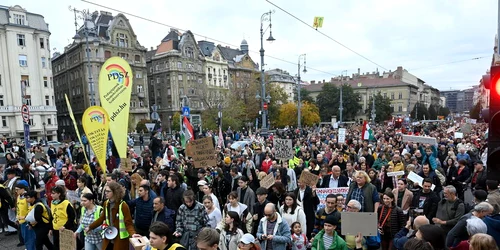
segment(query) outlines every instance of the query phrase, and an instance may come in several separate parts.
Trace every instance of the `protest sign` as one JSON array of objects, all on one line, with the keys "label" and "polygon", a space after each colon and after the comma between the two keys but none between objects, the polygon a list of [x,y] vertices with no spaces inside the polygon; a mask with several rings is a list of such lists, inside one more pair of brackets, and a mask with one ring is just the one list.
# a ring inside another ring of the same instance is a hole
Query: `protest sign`
[{"label": "protest sign", "polygon": [[74,191],[68,190],[66,193],[67,199],[73,204],[77,202],[80,202],[81,201],[79,196],[78,195],[76,191]]},{"label": "protest sign", "polygon": [[340,128],[338,134],[338,142],[340,143],[344,143],[346,139],[346,129],[344,128]]},{"label": "protest sign", "polygon": [[59,236],[59,239],[60,249],[64,249],[68,250],[72,249],[76,249],[76,238],[73,237],[73,231],[71,230],[66,229],[59,231],[60,238]]},{"label": "protest sign", "polygon": [[260,187],[266,188],[267,189],[271,187],[275,182],[274,176],[272,173],[267,175],[260,181]]},{"label": "protest sign", "polygon": [[432,137],[415,136],[407,135],[403,135],[403,141],[406,142],[411,142],[425,144],[436,145],[437,143],[436,138]]},{"label": "protest sign", "polygon": [[316,194],[320,202],[318,206],[318,210],[325,207],[326,203],[326,198],[328,194],[340,194],[344,196],[344,198],[346,197],[349,190],[349,187],[342,187],[340,188],[317,188],[316,190]]},{"label": "protest sign", "polygon": [[307,171],[302,171],[299,181],[301,183],[308,186],[316,186],[319,177],[316,175]]},{"label": "protest sign", "polygon": [[385,174],[389,177],[397,176],[401,176],[405,174],[405,172],[403,171],[397,171],[395,172],[388,172]]},{"label": "protest sign", "polygon": [[121,159],[120,160],[120,170],[122,171],[129,172],[133,171],[131,160],[132,159],[127,158],[123,158]]},{"label": "protest sign", "polygon": [[459,132],[455,132],[454,135],[454,137],[455,139],[459,139],[463,138],[463,133]]},{"label": "protest sign", "polygon": [[204,168],[208,166],[216,166],[216,157],[215,150],[212,137],[207,137],[191,141],[190,140],[191,147],[191,151],[194,162],[195,168]]},{"label": "protest sign", "polygon": [[341,215],[342,226],[341,231],[342,235],[356,235],[359,233],[364,236],[377,236],[378,232],[377,214],[372,212],[342,212]]},{"label": "protest sign", "polygon": [[454,126],[449,128],[448,128],[446,133],[448,134],[454,132],[455,131],[455,127]]},{"label": "protest sign", "polygon": [[472,124],[476,124],[477,122],[477,120],[475,119],[466,119],[466,123]]},{"label": "protest sign", "polygon": [[273,140],[273,144],[275,151],[275,157],[276,159],[285,160],[293,159],[294,153],[291,139],[277,139],[277,138]]}]

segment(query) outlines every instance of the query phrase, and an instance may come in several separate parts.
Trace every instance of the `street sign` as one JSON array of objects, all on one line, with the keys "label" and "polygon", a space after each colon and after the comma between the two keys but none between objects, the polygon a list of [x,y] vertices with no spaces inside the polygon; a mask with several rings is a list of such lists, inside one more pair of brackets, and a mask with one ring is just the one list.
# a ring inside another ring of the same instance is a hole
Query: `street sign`
[{"label": "street sign", "polygon": [[187,106],[185,106],[182,108],[182,112],[183,116],[190,116],[190,108]]},{"label": "street sign", "polygon": [[153,132],[154,128],[156,124],[154,123],[145,123],[145,124],[147,128],[150,132]]},{"label": "street sign", "polygon": [[160,118],[158,113],[156,112],[152,112],[151,115],[151,119],[154,120],[158,120]]},{"label": "street sign", "polygon": [[29,107],[27,105],[23,105],[21,109],[22,117],[25,124],[29,123]]}]

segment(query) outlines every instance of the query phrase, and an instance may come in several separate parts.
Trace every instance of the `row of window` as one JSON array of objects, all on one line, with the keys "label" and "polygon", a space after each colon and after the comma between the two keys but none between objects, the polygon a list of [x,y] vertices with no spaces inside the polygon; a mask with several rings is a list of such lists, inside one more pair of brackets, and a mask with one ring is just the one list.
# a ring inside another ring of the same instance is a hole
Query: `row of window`
[{"label": "row of window", "polygon": [[[23,34],[17,34],[17,42],[18,46],[27,46],[26,39],[25,35]],[[44,48],[50,49],[49,44],[49,39],[41,38],[39,38],[39,43],[40,49],[46,49]]]},{"label": "row of window", "polygon": [[[27,55],[20,54],[18,55],[19,65],[22,67],[27,67],[28,65],[28,60]],[[49,63],[46,57],[41,57],[41,64],[42,68],[46,68],[49,67]]]},{"label": "row of window", "polygon": [[[29,75],[21,75],[21,85],[22,83],[24,87],[30,87],[30,82]],[[44,87],[49,87],[49,78],[47,77],[43,77],[43,83]],[[53,88],[53,80],[51,76],[50,79],[50,87]],[[2,85],[1,82],[1,74],[0,77],[0,86]]]},{"label": "row of window", "polygon": [[[170,68],[174,69],[175,65],[175,63],[174,62],[170,62],[170,65],[166,62],[162,63],[157,63],[154,68],[156,72],[157,71],[164,69],[168,69]],[[185,67],[186,69],[195,70],[195,65],[191,63],[184,63],[186,64]],[[183,63],[179,61],[178,63],[177,61],[177,69],[182,69],[183,67]],[[201,64],[197,64],[196,66],[198,71],[201,71],[202,69]],[[150,73],[153,73],[153,67],[150,67],[149,69]]]},{"label": "row of window", "polygon": [[[25,95],[24,98],[25,104],[31,106],[32,104],[31,95]],[[0,95],[0,107],[1,107],[5,106],[6,103],[4,99],[4,95]],[[50,96],[46,95],[45,98],[45,106],[51,106],[50,103]],[[52,101],[54,101],[54,97],[52,97]]]},{"label": "row of window", "polygon": [[144,103],[143,101],[139,101],[138,103],[138,107],[137,104],[135,101],[131,101],[130,104],[132,108],[136,108],[137,107],[142,108],[144,107]]},{"label": "row of window", "polygon": [[[393,92],[390,93],[391,95],[390,99],[393,100],[395,99],[395,93]],[[399,92],[398,97],[398,99],[402,99],[403,97],[403,96],[402,92]],[[387,98],[387,93],[383,93],[383,97],[386,98]]]}]

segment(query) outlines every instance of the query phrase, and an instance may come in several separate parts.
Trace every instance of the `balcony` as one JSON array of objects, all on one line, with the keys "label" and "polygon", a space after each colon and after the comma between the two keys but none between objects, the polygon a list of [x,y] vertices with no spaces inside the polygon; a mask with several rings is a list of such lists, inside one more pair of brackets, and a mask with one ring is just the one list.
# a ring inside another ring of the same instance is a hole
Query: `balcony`
[{"label": "balcony", "polygon": [[[31,112],[57,112],[56,106],[29,106],[30,113]],[[4,106],[0,107],[0,113],[4,113],[21,112],[21,106]]]}]

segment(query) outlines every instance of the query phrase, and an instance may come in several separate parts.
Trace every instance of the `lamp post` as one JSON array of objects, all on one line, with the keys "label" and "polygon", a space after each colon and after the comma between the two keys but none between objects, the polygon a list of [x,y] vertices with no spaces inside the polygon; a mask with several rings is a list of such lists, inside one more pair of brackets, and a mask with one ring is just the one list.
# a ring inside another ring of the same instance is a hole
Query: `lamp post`
[{"label": "lamp post", "polygon": [[306,65],[306,54],[301,54],[303,55],[299,55],[298,62],[298,80],[297,84],[298,104],[298,115],[297,120],[298,118],[298,124],[299,134],[300,136],[302,131],[301,120],[301,79],[300,75],[301,63],[301,59],[303,59],[303,73],[305,73],[307,72]]},{"label": "lamp post", "polygon": [[341,125],[343,121],[343,73],[346,72],[346,77],[347,75],[347,70],[343,70],[345,71],[342,71],[340,85],[340,95],[339,112],[339,125]]},{"label": "lamp post", "polygon": [[43,143],[41,144],[45,145],[46,139],[46,123],[44,122],[42,123],[43,129]]},{"label": "lamp post", "polygon": [[[265,12],[261,17],[260,38],[261,44],[260,52],[261,62],[260,68],[261,66],[261,72],[260,76],[261,84],[261,96],[262,94],[261,103],[261,112],[262,118],[261,135],[267,135],[267,130],[266,111],[264,107],[266,103],[266,99],[264,98],[266,95],[266,91],[264,75],[264,53],[265,51],[263,47],[263,38],[264,34],[269,27],[270,32],[270,36],[266,40],[271,42],[275,40],[272,35],[272,29],[271,16],[274,11]],[[269,22],[269,23],[264,30],[264,22]],[[267,99],[270,100],[270,98]]]},{"label": "lamp post", "polygon": [[375,105],[375,95],[376,94],[372,93],[372,103],[371,118],[373,123],[375,123],[376,114]]},{"label": "lamp post", "polygon": [[[70,6],[69,5],[69,10],[74,12],[76,33],[73,39],[81,39],[80,35],[78,34],[77,25],[77,18],[83,19],[84,25],[83,33],[85,36],[86,52],[87,62],[88,80],[89,84],[90,100],[90,106],[96,105],[95,98],[94,83],[91,66],[90,59],[89,35],[94,34],[96,30],[95,25],[92,20],[91,13],[87,10],[79,10]],[[98,46],[99,40],[96,38],[93,42],[94,46]],[[89,27],[89,23],[93,25],[93,27]]]}]

